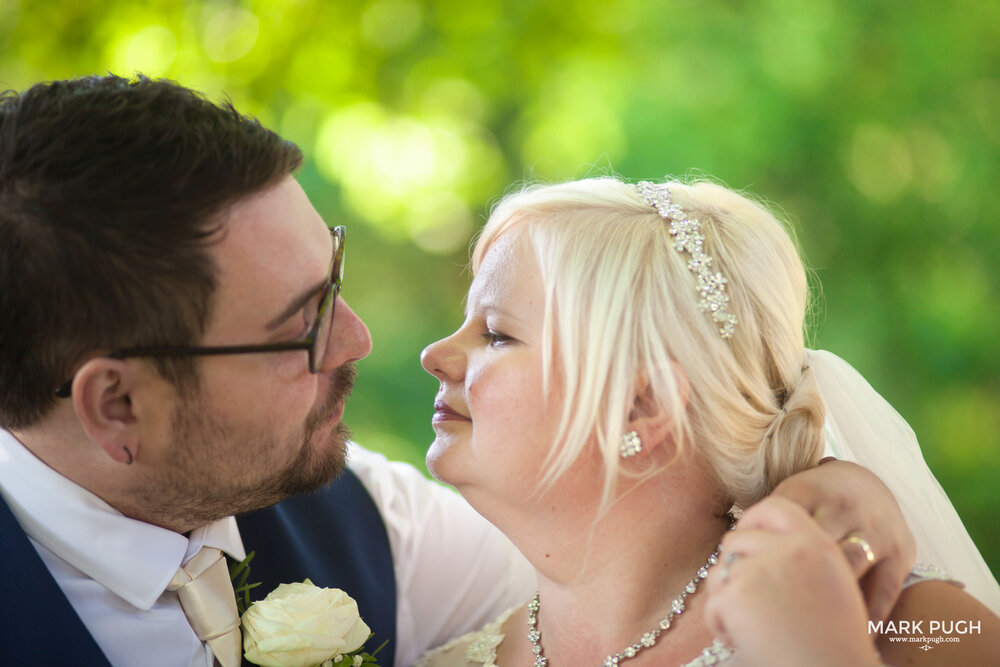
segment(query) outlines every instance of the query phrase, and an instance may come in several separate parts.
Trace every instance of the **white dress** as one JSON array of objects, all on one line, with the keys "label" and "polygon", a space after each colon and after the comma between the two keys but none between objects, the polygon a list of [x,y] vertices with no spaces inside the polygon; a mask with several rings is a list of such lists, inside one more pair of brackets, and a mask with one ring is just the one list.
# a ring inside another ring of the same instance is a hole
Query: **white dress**
[{"label": "white dress", "polygon": [[[497,650],[505,637],[502,631],[504,625],[511,615],[523,605],[519,605],[505,611],[493,621],[477,631],[468,633],[426,653],[415,663],[414,667],[500,667],[495,664]],[[719,640],[715,640],[711,646],[706,647],[696,658],[678,667],[711,667],[717,665],[732,665],[736,651]],[[939,568],[927,565],[917,564],[904,583],[903,588],[928,580],[943,580],[957,583],[945,572]]]}]

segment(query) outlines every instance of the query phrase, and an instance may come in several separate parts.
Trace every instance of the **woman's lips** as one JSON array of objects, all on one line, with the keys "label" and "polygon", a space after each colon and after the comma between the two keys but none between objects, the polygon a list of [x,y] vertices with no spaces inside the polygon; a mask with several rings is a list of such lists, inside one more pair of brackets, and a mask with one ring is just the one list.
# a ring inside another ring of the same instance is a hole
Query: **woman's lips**
[{"label": "woman's lips", "polygon": [[463,421],[467,422],[471,421],[469,418],[457,412],[444,401],[439,400],[434,402],[434,413],[432,419],[432,424],[450,421]]}]

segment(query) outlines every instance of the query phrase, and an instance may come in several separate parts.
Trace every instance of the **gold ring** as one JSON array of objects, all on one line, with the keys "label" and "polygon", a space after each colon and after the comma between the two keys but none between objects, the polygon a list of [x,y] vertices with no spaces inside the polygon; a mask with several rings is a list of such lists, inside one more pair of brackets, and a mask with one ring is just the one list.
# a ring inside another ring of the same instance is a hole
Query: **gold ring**
[{"label": "gold ring", "polygon": [[863,552],[868,563],[870,564],[875,562],[875,556],[871,547],[867,540],[857,535],[851,535],[840,542],[842,548],[849,544],[857,544]]}]

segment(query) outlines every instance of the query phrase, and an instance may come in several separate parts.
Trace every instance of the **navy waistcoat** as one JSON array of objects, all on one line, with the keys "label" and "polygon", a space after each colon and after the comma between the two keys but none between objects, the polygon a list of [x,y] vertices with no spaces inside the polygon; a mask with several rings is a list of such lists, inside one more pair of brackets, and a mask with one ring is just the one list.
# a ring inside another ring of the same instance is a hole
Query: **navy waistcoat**
[{"label": "navy waistcoat", "polygon": [[[293,497],[274,506],[237,518],[246,551],[255,551],[249,581],[262,582],[251,599],[260,599],[279,584],[311,579],[318,586],[341,588],[357,601],[361,615],[376,635],[366,648],[372,650],[386,640],[390,641],[378,656],[381,666],[392,666],[396,640],[396,591],[392,556],[385,527],[376,506],[356,476],[349,471],[321,492]],[[3,664],[43,666],[68,664],[107,667],[109,663],[62,592],[4,501],[0,496],[0,660]]]}]

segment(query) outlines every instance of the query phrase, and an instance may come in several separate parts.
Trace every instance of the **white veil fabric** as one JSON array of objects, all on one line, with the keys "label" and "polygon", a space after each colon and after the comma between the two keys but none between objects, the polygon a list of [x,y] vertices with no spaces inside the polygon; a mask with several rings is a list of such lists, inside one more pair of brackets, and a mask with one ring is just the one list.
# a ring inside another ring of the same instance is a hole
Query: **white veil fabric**
[{"label": "white veil fabric", "polygon": [[823,350],[807,350],[807,361],[815,374],[827,411],[825,428],[828,448],[836,458],[857,463],[874,472],[894,494],[917,544],[917,562],[942,568],[956,580],[965,584],[966,590],[1000,616],[1000,588],[944,491],[925,463],[913,430],[888,402],[848,363],[834,354]]}]

